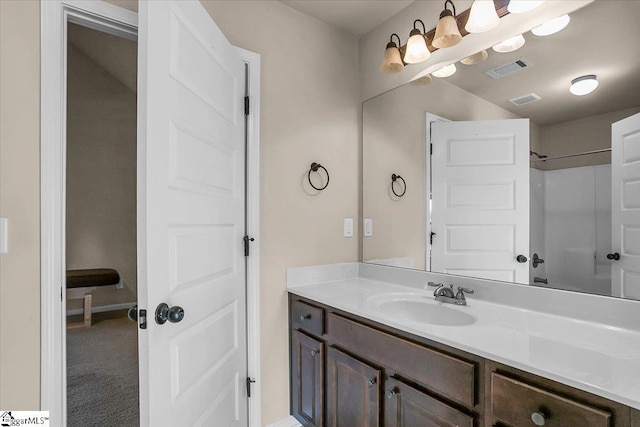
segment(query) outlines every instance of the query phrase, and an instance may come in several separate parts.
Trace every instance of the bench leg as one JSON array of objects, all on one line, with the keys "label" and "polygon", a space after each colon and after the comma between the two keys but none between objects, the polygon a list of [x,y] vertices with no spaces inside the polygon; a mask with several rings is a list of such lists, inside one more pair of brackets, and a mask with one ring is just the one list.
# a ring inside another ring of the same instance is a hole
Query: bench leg
[{"label": "bench leg", "polygon": [[88,293],[84,295],[84,305],[83,309],[84,313],[84,326],[87,327],[91,327],[92,323],[92,294]]}]

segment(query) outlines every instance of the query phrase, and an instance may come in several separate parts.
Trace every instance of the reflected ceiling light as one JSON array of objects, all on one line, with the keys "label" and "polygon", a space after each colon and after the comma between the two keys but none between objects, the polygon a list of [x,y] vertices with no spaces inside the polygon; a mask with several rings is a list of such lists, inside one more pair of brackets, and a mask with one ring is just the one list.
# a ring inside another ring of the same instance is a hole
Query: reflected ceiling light
[{"label": "reflected ceiling light", "polygon": [[[401,58],[400,51],[398,47],[401,43],[398,35],[394,33],[391,35],[389,43],[387,44],[379,70],[384,73],[396,73],[402,71],[404,67],[404,64]],[[398,40],[398,46],[393,40],[394,35]]]},{"label": "reflected ceiling light", "polygon": [[[444,10],[441,12],[432,44],[435,48],[444,48],[451,47],[459,43],[462,39],[455,16],[455,6],[451,0],[446,0],[444,6]],[[447,4],[450,4],[452,10],[447,9]]]},{"label": "reflected ceiling light", "polygon": [[450,76],[454,74],[457,70],[455,64],[450,64],[448,65],[443,67],[436,71],[432,72],[432,75],[439,78],[445,78]]},{"label": "reflected ceiling light", "polygon": [[431,83],[432,79],[431,74],[426,75],[418,78],[411,81],[410,84],[416,86],[423,86],[428,84]]},{"label": "reflected ceiling light", "polygon": [[514,14],[527,12],[534,9],[542,4],[545,0],[511,0],[508,5],[507,9],[510,13],[514,13]]},{"label": "reflected ceiling light", "polygon": [[465,26],[466,31],[470,33],[480,33],[488,31],[496,27],[499,23],[499,17],[496,11],[494,1],[492,0],[475,0],[471,7],[469,17]]},{"label": "reflected ceiling light", "polygon": [[566,14],[551,20],[539,26],[532,29],[531,31],[534,35],[539,36],[546,36],[557,33],[566,27],[570,23],[570,18],[568,14]]},{"label": "reflected ceiling light", "polygon": [[570,92],[575,95],[580,96],[586,95],[592,92],[597,88],[599,84],[596,75],[586,75],[574,79],[571,81]]},{"label": "reflected ceiling light", "polygon": [[493,50],[500,53],[505,53],[512,52],[522,47],[526,43],[524,38],[521,34],[514,37],[508,39],[494,46],[493,45]]},{"label": "reflected ceiling light", "polygon": [[461,63],[465,65],[474,65],[482,62],[488,58],[488,54],[486,50],[482,50],[482,51],[476,53],[460,60]]},{"label": "reflected ceiling light", "polygon": [[[405,63],[412,64],[419,63],[429,58],[431,54],[427,46],[427,40],[425,35],[426,31],[424,23],[420,19],[414,20],[414,27],[409,36],[404,57]],[[423,26],[423,33],[415,27],[418,22]]]}]

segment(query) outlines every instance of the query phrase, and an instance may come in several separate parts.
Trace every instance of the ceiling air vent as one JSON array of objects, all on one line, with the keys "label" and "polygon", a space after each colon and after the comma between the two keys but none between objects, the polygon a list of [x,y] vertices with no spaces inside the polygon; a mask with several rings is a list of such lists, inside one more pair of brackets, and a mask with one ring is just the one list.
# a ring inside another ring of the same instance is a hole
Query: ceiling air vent
[{"label": "ceiling air vent", "polygon": [[486,71],[485,72],[488,76],[494,79],[498,79],[513,73],[521,70],[532,65],[527,59],[522,58],[508,63],[507,63]]},{"label": "ceiling air vent", "polygon": [[541,99],[537,94],[533,93],[530,93],[525,95],[510,99],[508,101],[517,106],[521,106],[527,104],[537,101]]}]

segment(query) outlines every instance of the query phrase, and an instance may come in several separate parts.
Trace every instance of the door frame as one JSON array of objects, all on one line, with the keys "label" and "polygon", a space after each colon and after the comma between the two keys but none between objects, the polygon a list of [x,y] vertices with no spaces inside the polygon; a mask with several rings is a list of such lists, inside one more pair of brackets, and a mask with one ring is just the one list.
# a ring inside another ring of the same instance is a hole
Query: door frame
[{"label": "door frame", "polygon": [[[66,130],[66,71],[67,22],[73,22],[137,41],[138,13],[101,1],[63,0],[41,1],[41,89],[40,151],[41,277],[40,320],[41,324],[40,409],[50,411],[51,426],[66,426],[66,301],[64,289],[65,271]],[[260,94],[260,55],[243,49],[238,49],[239,56],[248,66],[248,89],[251,102],[247,126],[247,161],[246,165],[247,195],[247,233],[256,239],[247,262],[247,374],[258,382],[248,403],[250,426],[259,426],[261,421],[260,365],[259,224]],[[145,159],[139,156],[137,163],[137,170],[145,169]],[[144,194],[138,190],[137,205],[145,201]],[[145,227],[138,216],[138,227]],[[141,412],[141,420],[146,419]]]}]

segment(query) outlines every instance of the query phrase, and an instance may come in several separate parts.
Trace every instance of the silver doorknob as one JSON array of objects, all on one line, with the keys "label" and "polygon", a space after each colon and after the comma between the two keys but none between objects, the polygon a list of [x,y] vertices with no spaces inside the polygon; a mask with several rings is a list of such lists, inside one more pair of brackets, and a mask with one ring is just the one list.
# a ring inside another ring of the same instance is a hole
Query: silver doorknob
[{"label": "silver doorknob", "polygon": [[533,412],[531,415],[531,419],[533,423],[537,426],[544,426],[546,421],[546,419],[545,414],[539,411],[537,412]]},{"label": "silver doorknob", "polygon": [[184,317],[184,311],[182,307],[177,306],[169,307],[166,303],[162,303],[158,305],[155,314],[155,319],[157,324],[162,325],[168,321],[172,323],[177,323],[181,321]]}]

